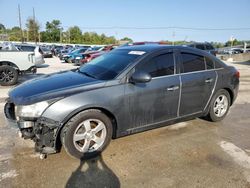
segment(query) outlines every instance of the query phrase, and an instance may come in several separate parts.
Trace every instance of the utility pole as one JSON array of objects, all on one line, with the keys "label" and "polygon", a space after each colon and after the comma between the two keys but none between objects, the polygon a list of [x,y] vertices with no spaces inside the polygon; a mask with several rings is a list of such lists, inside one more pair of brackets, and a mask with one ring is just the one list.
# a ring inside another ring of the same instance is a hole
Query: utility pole
[{"label": "utility pole", "polygon": [[174,30],[172,35],[173,39],[172,44],[174,47],[175,44],[175,40],[174,42],[175,38],[175,32]]},{"label": "utility pole", "polygon": [[60,28],[60,42],[62,45],[62,28]]},{"label": "utility pole", "polygon": [[21,40],[23,44],[24,41],[23,30],[22,29],[21,16],[20,6],[18,3],[18,10],[19,20],[19,24],[21,36]]},{"label": "utility pole", "polygon": [[33,19],[35,22],[35,10],[33,6]]},{"label": "utility pole", "polygon": [[[34,34],[35,40],[35,44],[37,44],[37,37],[36,28],[34,27],[32,29]],[[35,26],[36,23],[35,18],[35,10],[33,6],[33,23],[34,21],[33,26]]]}]

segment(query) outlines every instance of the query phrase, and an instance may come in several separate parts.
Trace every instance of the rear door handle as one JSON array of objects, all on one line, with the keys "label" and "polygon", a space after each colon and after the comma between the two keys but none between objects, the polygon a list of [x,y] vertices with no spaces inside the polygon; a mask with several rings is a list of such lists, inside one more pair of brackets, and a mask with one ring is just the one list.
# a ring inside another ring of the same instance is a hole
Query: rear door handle
[{"label": "rear door handle", "polygon": [[214,80],[211,78],[209,78],[205,80],[205,83],[210,83]]},{"label": "rear door handle", "polygon": [[174,91],[180,88],[178,87],[180,86],[172,86],[168,88],[167,87],[167,91]]}]

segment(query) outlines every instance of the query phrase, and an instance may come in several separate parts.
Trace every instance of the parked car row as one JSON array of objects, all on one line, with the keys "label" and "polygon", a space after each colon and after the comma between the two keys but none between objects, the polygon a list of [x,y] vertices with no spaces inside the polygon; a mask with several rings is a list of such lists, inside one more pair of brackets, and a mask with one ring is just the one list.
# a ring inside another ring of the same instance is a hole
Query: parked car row
[{"label": "parked car row", "polygon": [[68,63],[72,63],[75,65],[81,65],[90,61],[93,59],[110,51],[117,47],[116,45],[107,45],[109,46],[97,47],[99,46],[93,47],[81,47],[70,49],[62,49],[59,53],[58,57],[64,62]]},{"label": "parked car row", "polygon": [[244,49],[238,48],[228,48],[230,49],[226,49],[222,51],[220,51],[220,54],[237,54],[244,53]]}]

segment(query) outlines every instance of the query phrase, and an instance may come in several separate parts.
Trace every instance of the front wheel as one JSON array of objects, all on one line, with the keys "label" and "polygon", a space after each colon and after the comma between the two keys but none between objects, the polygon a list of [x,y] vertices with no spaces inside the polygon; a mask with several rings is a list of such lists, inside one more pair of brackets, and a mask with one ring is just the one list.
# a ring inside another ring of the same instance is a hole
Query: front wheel
[{"label": "front wheel", "polygon": [[15,85],[17,83],[18,77],[18,71],[14,68],[10,66],[6,65],[2,65],[4,66],[0,66],[0,85],[5,86]]},{"label": "front wheel", "polygon": [[62,143],[67,153],[72,156],[81,159],[85,159],[93,157],[97,155],[103,151],[109,143],[112,137],[112,124],[109,118],[105,114],[98,110],[89,110],[81,112],[72,118],[70,120],[64,127],[61,134]]},{"label": "front wheel", "polygon": [[222,89],[218,91],[213,97],[210,104],[210,108],[207,118],[208,116],[208,119],[214,122],[218,121],[222,121],[220,120],[224,119],[228,112],[230,107],[231,101],[230,95],[229,95],[228,91]]}]

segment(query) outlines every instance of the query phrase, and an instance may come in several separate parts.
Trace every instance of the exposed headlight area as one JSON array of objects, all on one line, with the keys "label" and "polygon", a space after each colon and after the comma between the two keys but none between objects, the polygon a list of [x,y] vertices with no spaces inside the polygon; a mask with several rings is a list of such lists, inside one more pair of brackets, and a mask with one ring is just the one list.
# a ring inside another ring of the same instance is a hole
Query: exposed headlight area
[{"label": "exposed headlight area", "polygon": [[48,101],[42,101],[44,102],[40,102],[30,105],[26,105],[16,106],[15,112],[17,120],[18,119],[21,117],[32,118],[36,118],[40,116],[41,116],[41,115],[50,104]]}]

